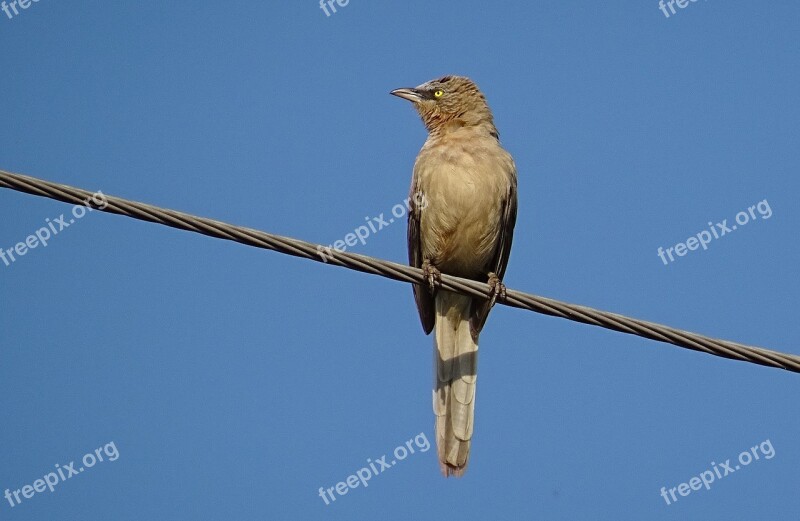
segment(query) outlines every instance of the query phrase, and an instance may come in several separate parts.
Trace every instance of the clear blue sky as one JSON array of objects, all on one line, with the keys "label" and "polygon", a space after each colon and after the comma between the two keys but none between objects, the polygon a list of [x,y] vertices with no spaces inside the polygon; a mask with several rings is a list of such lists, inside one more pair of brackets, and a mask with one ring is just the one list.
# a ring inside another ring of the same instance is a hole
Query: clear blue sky
[{"label": "clear blue sky", "polygon": [[[284,2],[110,2],[40,0],[10,19],[0,11],[0,168],[328,245],[404,200],[425,130],[410,106],[387,92],[450,73],[472,76],[488,96],[504,144],[515,157],[519,172],[519,218],[506,283],[513,288],[667,324],[701,333],[800,354],[798,212],[800,8],[795,2],[692,1],[667,19],[654,0],[631,2],[373,2],[353,0],[327,17],[315,0]],[[481,338],[475,434],[470,466],[463,480],[442,478],[433,449],[422,452],[423,440],[433,441],[431,338],[423,335],[408,285],[94,211],[7,266],[0,260],[0,494],[30,485],[99,449],[105,460],[18,503],[0,496],[0,520],[279,519],[797,519],[800,458],[799,374],[719,358],[568,321],[497,306]],[[0,247],[9,250],[72,207],[50,200],[0,189]],[[768,440],[775,452],[668,505],[660,494]],[[755,209],[747,224],[664,265],[657,253],[700,233],[766,199],[770,218]],[[421,433],[415,453],[326,505],[317,490],[334,486]],[[405,219],[399,219],[351,251],[405,262]]]}]

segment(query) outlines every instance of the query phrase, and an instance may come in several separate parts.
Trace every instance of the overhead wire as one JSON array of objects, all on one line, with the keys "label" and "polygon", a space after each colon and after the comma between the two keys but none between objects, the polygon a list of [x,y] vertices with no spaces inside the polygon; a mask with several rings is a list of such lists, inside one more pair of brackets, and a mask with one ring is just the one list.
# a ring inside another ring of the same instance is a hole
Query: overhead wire
[{"label": "overhead wire", "polygon": [[[317,244],[142,203],[104,194],[101,204],[93,200],[94,192],[23,175],[0,170],[0,187],[78,205],[90,206],[95,209],[251,246],[414,284],[428,284],[421,269],[406,265],[363,255],[327,248]],[[499,297],[497,303],[600,327],[722,357],[800,373],[800,356],[715,338],[584,306],[572,304],[507,288],[505,298]],[[442,289],[474,297],[487,298],[494,290],[486,283],[442,274],[439,285]]]}]

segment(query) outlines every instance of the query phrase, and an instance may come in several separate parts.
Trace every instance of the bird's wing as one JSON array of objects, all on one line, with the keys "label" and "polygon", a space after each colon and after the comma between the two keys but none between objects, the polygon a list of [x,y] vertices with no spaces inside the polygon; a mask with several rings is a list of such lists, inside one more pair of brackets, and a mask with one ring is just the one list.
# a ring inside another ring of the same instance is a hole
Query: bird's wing
[{"label": "bird's wing", "polygon": [[504,203],[500,234],[497,248],[493,264],[494,268],[494,272],[501,280],[504,276],[508,262],[517,215],[517,182],[515,173],[511,178]]},{"label": "bird's wing", "polygon": [[[490,264],[490,270],[496,274],[499,279],[503,279],[509,259],[517,213],[517,180],[515,168],[512,163],[512,171],[509,177],[510,181],[502,205],[502,214],[498,239],[494,256]],[[470,321],[472,334],[476,335],[481,331],[493,303],[488,300],[473,299]]]},{"label": "bird's wing", "polygon": [[[421,215],[425,201],[424,195],[419,189],[417,168],[415,165],[409,197],[408,230],[408,248],[409,264],[414,267],[421,268],[423,261],[420,228]],[[423,329],[427,335],[431,332],[435,323],[435,308],[434,299],[427,287],[417,284],[413,284],[413,291]]]}]

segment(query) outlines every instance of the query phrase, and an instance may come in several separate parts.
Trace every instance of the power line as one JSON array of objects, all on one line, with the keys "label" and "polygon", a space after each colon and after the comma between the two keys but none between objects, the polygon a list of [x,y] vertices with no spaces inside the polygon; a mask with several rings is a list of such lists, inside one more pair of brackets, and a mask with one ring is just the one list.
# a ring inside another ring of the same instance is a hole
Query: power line
[{"label": "power line", "polygon": [[[408,283],[427,284],[420,269],[363,255],[331,250],[315,244],[163,208],[115,197],[105,196],[106,206],[101,209],[92,198],[92,192],[27,176],[0,170],[0,187],[7,188],[76,205],[90,205],[99,210],[261,248],[267,249],[294,256],[343,267]],[[713,338],[665,326],[583,306],[571,304],[509,289],[505,300],[497,299],[502,304],[597,326],[723,357],[800,373],[800,356]],[[442,274],[441,285],[443,289],[471,296],[484,298],[490,294],[490,286],[485,283]]]}]

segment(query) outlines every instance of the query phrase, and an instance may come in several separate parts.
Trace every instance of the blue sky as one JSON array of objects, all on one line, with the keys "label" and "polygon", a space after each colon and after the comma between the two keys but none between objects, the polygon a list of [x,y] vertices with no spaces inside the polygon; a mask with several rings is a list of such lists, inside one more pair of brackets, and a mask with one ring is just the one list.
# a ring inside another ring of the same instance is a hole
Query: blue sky
[{"label": "blue sky", "polygon": [[[327,17],[315,0],[285,3],[38,1],[11,18],[0,12],[0,67],[3,73],[0,168],[328,245],[403,201],[425,130],[409,104],[387,92],[451,73],[471,76],[488,96],[504,145],[514,156],[519,170],[519,215],[506,283],[512,288],[800,355],[798,210],[800,7],[794,2],[697,1],[666,18],[655,0],[640,2],[350,2]],[[797,374],[710,356],[576,323],[497,306],[481,337],[475,437],[467,476],[446,480],[439,474],[434,450],[421,451],[434,430],[430,396],[432,340],[421,331],[410,288],[405,284],[94,211],[8,265],[0,262],[0,495],[103,455],[104,461],[14,504],[0,496],[0,519],[490,519],[796,519],[800,428]],[[8,249],[72,209],[54,201],[0,189],[0,248]],[[774,452],[668,505],[660,493],[763,445]],[[664,265],[658,253],[765,201],[770,218],[754,210],[747,224]],[[326,505],[317,490],[334,486],[410,441],[416,452]],[[399,219],[351,251],[405,262],[404,219]]]}]

